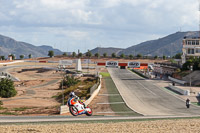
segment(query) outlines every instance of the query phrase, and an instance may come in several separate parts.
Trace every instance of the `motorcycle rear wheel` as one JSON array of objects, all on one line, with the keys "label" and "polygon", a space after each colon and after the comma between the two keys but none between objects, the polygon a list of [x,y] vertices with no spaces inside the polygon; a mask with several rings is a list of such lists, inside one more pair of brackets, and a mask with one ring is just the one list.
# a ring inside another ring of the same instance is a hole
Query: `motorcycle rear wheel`
[{"label": "motorcycle rear wheel", "polygon": [[74,116],[77,116],[78,115],[78,111],[76,107],[72,106],[70,106],[69,109],[70,113]]}]

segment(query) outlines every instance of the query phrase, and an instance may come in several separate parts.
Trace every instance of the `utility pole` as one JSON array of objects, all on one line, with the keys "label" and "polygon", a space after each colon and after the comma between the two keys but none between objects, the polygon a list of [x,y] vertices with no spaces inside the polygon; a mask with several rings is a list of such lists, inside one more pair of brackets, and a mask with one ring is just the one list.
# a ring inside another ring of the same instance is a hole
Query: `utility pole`
[{"label": "utility pole", "polygon": [[190,93],[192,93],[191,84],[191,74],[193,70],[193,66],[191,64],[190,69]]}]

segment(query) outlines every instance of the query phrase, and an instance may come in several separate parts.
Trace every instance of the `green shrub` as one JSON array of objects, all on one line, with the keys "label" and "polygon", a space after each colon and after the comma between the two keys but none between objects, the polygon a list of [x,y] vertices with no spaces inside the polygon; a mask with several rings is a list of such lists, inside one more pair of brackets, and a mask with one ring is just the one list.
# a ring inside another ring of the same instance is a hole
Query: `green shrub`
[{"label": "green shrub", "polygon": [[3,103],[0,99],[0,106],[4,104]]},{"label": "green shrub", "polygon": [[68,87],[67,88],[71,86],[75,85],[79,82],[81,82],[77,79],[76,79],[72,76],[73,77],[68,76],[66,77],[62,80],[60,84],[60,88],[62,88],[62,84],[64,87]]},{"label": "green shrub", "polygon": [[0,82],[0,97],[7,98],[15,96],[17,93],[17,91],[15,89],[14,84],[12,80],[5,78],[7,79],[1,79]]}]

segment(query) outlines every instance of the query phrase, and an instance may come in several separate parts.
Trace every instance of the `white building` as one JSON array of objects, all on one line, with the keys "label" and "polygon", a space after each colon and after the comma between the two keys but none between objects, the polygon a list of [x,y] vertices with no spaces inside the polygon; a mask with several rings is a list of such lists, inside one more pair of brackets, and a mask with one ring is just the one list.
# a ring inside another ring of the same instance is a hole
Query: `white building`
[{"label": "white building", "polygon": [[183,65],[190,56],[196,57],[200,57],[200,38],[186,38],[186,36],[183,40],[183,44],[182,53],[183,51],[182,59],[182,63]]}]

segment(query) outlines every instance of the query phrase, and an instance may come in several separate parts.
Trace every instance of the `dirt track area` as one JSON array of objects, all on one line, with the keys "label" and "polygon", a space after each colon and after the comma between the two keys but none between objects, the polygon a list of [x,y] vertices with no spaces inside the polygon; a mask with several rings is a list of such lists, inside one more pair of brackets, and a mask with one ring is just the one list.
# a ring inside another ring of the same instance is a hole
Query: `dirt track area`
[{"label": "dirt track area", "polygon": [[[24,108],[24,110],[20,112],[19,110],[18,114],[51,114],[58,113],[58,108],[60,104],[60,103],[55,100],[56,99],[51,97],[54,96],[58,93],[62,91],[58,89],[59,87],[59,83],[61,78],[61,74],[60,73],[56,73],[55,70],[50,70],[44,69],[41,67],[35,67],[37,68],[31,67],[20,67],[22,68],[18,68],[8,69],[9,73],[10,73],[14,76],[20,79],[20,81],[14,83],[15,87],[17,91],[17,96],[10,98],[0,98],[3,102],[3,107],[8,109],[9,110],[13,110],[13,108]],[[1,110],[1,112],[3,111],[5,110]]]},{"label": "dirt track area", "polygon": [[106,123],[74,123],[70,124],[65,123],[51,124],[38,124],[18,125],[2,125],[0,126],[1,130],[1,133],[6,133],[10,132],[15,133],[25,133],[34,132],[50,133],[48,132],[58,133],[62,132],[77,133],[83,132],[84,133],[103,133],[101,132],[108,133],[126,132],[137,133],[187,133],[185,132],[199,133],[200,131],[200,119],[181,119],[177,120],[165,120],[145,121],[126,122],[122,122],[112,123],[113,122]]}]

